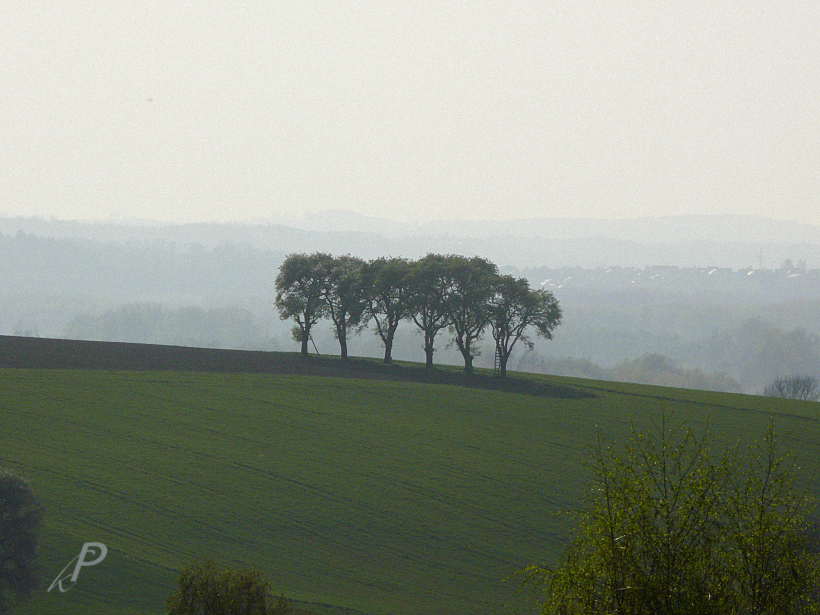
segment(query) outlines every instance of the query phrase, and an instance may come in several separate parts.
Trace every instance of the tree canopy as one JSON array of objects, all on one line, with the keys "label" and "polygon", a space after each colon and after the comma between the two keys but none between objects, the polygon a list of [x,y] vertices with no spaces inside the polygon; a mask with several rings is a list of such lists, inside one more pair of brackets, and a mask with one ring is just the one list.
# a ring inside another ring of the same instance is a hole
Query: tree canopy
[{"label": "tree canopy", "polygon": [[27,481],[9,470],[0,469],[0,614],[8,613],[13,601],[24,601],[31,597],[39,582],[37,563],[37,545],[42,524],[43,508]]},{"label": "tree canopy", "polygon": [[296,324],[293,329],[294,339],[301,344],[301,355],[307,356],[311,329],[323,315],[323,290],[325,286],[326,271],[324,264],[332,256],[321,253],[315,253],[311,255],[299,254],[290,254],[282,264],[275,283],[276,293],[275,304],[282,319],[293,318]]},{"label": "tree canopy", "polygon": [[325,314],[330,318],[334,326],[334,334],[340,345],[341,359],[347,359],[347,332],[360,322],[364,315],[367,304],[367,299],[364,283],[365,262],[361,259],[347,255],[334,258],[329,256],[320,259],[319,264],[321,271],[321,297]]},{"label": "tree canopy", "polygon": [[533,348],[526,329],[534,328],[539,336],[551,339],[553,329],[560,323],[561,313],[558,303],[550,292],[531,289],[527,281],[499,275],[496,265],[481,257],[429,254],[417,261],[395,258],[379,258],[369,262],[350,256],[334,257],[328,254],[316,253],[312,255],[294,254],[287,257],[276,280],[276,305],[283,319],[295,319],[294,338],[301,343],[301,354],[307,355],[311,328],[324,316],[332,321],[343,359],[347,357],[347,333],[356,326],[360,332],[371,320],[385,347],[384,362],[391,363],[394,336],[402,320],[413,321],[423,334],[426,366],[432,368],[436,337],[442,329],[450,329],[451,340],[463,357],[466,372],[473,372],[473,360],[480,352],[478,345],[486,329],[491,326],[500,365],[499,376],[504,377],[511,352],[519,341],[528,348]]},{"label": "tree canopy", "polygon": [[493,337],[499,362],[499,375],[503,377],[506,373],[508,359],[516,343],[520,341],[531,350],[534,345],[527,334],[527,328],[534,327],[538,336],[551,339],[553,330],[560,322],[562,314],[558,303],[551,292],[542,290],[535,291],[530,288],[526,279],[505,275],[498,278],[493,286],[490,300],[488,321],[491,327]]},{"label": "tree canopy", "polygon": [[270,585],[261,572],[251,569],[242,569],[218,566],[211,560],[207,559],[201,562],[195,562],[183,568],[178,577],[178,588],[167,600],[167,615],[284,615],[290,611],[288,602],[282,596],[272,605],[267,604]]},{"label": "tree canopy", "polygon": [[809,531],[810,501],[798,482],[797,469],[777,449],[774,430],[770,427],[760,443],[750,447],[744,456],[735,448],[713,458],[707,433],[699,437],[691,429],[671,428],[669,419],[663,418],[657,436],[634,432],[626,447],[603,446],[600,442],[592,452],[590,465],[595,481],[586,506],[578,516],[579,525],[558,567],[532,566],[525,569],[525,584],[533,584],[541,590],[541,611],[544,615],[645,614],[785,615],[817,611],[816,595],[820,566]]},{"label": "tree canopy", "polygon": [[480,353],[476,345],[489,321],[490,313],[489,301],[493,292],[493,285],[498,275],[497,266],[487,260],[479,257],[468,258],[461,256],[452,256],[447,259],[444,275],[445,288],[444,303],[449,322],[449,327],[453,334],[453,341],[462,355],[465,363],[465,371],[473,372],[473,359]]},{"label": "tree canopy", "polygon": [[391,363],[394,336],[400,322],[410,316],[410,302],[413,290],[411,283],[411,264],[406,259],[396,258],[379,258],[370,262],[366,269],[365,288],[369,288],[367,295],[367,317],[375,322],[376,332],[382,340],[385,346],[384,363]]},{"label": "tree canopy", "polygon": [[427,368],[432,368],[435,349],[435,339],[439,332],[448,326],[448,314],[445,303],[445,281],[446,257],[435,254],[429,254],[412,264],[410,275],[411,292],[410,297],[410,317],[424,335],[424,341],[425,363]]}]

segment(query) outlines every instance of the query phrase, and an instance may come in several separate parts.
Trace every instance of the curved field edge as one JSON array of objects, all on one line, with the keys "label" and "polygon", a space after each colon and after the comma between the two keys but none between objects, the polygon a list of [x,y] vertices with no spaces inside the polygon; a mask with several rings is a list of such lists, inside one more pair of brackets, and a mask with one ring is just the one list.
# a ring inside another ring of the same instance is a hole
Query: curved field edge
[{"label": "curved field edge", "polygon": [[11,467],[28,478],[47,507],[42,557],[45,587],[88,540],[102,542],[111,549],[105,563],[82,570],[77,586],[66,594],[42,592],[22,613],[162,613],[179,568],[194,558],[208,556],[223,564],[259,567],[273,583],[273,591],[301,601],[347,608],[372,615],[423,613],[495,613],[522,608],[513,586],[502,579],[527,563],[556,560],[569,533],[569,519],[555,513],[578,506],[589,483],[583,465],[598,428],[605,440],[627,436],[631,425],[650,427],[663,409],[701,429],[708,421],[716,439],[746,441],[761,436],[772,414],[784,445],[795,450],[796,460],[813,470],[820,443],[819,404],[597,381],[517,376],[524,380],[570,387],[592,395],[567,398],[415,382],[301,375],[140,371],[1,369],[0,374],[0,466]]}]

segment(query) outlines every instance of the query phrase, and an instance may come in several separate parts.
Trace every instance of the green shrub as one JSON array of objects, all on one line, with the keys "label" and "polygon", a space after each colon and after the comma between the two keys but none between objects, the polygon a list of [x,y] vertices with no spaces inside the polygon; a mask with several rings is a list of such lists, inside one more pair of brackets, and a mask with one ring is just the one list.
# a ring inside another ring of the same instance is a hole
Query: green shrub
[{"label": "green shrub", "polygon": [[284,615],[290,612],[289,604],[282,595],[270,609],[266,604],[269,588],[269,584],[260,571],[219,567],[212,561],[207,559],[200,563],[196,562],[186,567],[179,573],[179,588],[167,599],[167,615]]}]

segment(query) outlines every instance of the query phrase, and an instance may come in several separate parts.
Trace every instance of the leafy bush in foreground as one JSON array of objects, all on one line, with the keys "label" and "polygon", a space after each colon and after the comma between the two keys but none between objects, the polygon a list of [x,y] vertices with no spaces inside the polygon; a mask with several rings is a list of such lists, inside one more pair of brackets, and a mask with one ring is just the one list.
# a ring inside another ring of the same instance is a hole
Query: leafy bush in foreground
[{"label": "leafy bush in foreground", "polygon": [[747,463],[741,463],[736,448],[713,461],[707,437],[670,429],[664,417],[657,438],[636,432],[622,450],[596,445],[590,465],[596,482],[588,506],[579,516],[578,532],[557,569],[534,565],[524,569],[525,584],[533,584],[541,590],[541,611],[544,615],[643,614],[669,615],[694,613],[715,615],[816,613],[820,560],[811,545],[808,498],[799,488],[796,468],[776,451],[774,430],[770,426],[761,444],[749,449]]},{"label": "leafy bush in foreground", "polygon": [[268,607],[266,603],[270,585],[259,571],[219,567],[210,559],[201,563],[197,562],[187,566],[180,572],[177,591],[167,599],[167,615],[284,615],[291,612],[289,604],[283,595],[279,597],[274,605]]}]

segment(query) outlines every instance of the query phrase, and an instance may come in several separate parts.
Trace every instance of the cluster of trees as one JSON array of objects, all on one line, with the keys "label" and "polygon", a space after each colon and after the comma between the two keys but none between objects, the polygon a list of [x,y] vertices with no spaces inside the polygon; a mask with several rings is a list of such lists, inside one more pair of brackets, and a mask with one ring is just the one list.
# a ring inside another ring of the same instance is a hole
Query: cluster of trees
[{"label": "cluster of trees", "polygon": [[473,371],[473,358],[479,354],[478,343],[487,329],[491,329],[498,360],[498,374],[504,377],[509,356],[517,342],[532,347],[528,333],[531,328],[540,336],[551,340],[553,330],[561,321],[561,308],[551,292],[532,289],[526,279],[500,274],[496,265],[481,257],[429,254],[416,261],[399,258],[380,258],[368,261],[348,255],[335,257],[325,253],[290,254],[282,264],[276,280],[276,306],[283,320],[292,318],[296,324],[293,329],[294,340],[300,342],[302,355],[308,355],[312,327],[322,318],[330,318],[334,327],[334,335],[339,342],[342,360],[347,358],[347,338],[351,331],[360,331],[372,321],[384,345],[384,362],[391,363],[394,335],[402,320],[412,321],[423,334],[426,366],[432,368],[436,336],[446,328],[464,360],[466,372]]},{"label": "cluster of trees", "polygon": [[801,487],[796,467],[777,450],[774,431],[771,425],[761,442],[742,454],[735,447],[713,458],[707,435],[697,436],[691,429],[671,428],[665,416],[657,434],[635,433],[624,448],[599,445],[593,450],[590,465],[596,481],[587,506],[579,515],[579,527],[560,564],[554,568],[536,564],[523,570],[526,584],[533,584],[539,589],[542,615],[645,614],[782,615],[819,612],[820,560],[816,538],[817,529],[811,520],[811,498]]}]

